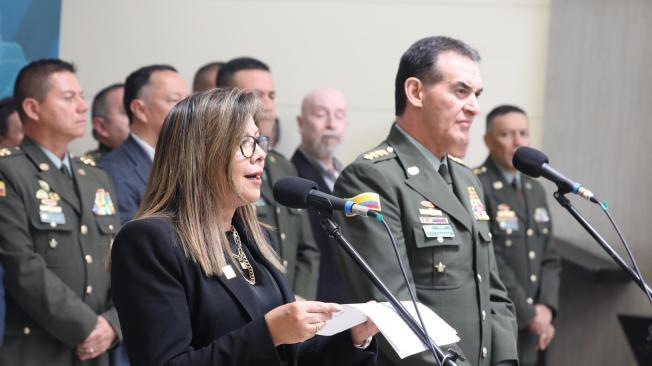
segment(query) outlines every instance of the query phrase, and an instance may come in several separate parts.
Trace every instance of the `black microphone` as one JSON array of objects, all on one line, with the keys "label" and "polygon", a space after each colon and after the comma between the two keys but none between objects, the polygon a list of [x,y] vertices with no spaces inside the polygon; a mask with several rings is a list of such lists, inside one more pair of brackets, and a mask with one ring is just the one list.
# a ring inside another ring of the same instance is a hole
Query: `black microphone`
[{"label": "black microphone", "polygon": [[579,183],[571,180],[551,167],[548,163],[548,157],[540,151],[526,146],[521,146],[515,150],[512,162],[515,168],[525,174],[532,177],[538,177],[542,176],[556,184],[561,194],[572,192],[586,199],[595,203],[600,203],[594,198],[594,194],[589,190],[585,188]]},{"label": "black microphone", "polygon": [[274,185],[273,190],[274,199],[279,203],[287,207],[304,209],[311,207],[318,212],[331,212],[335,210],[344,212],[349,216],[353,215],[366,216],[382,219],[382,215],[376,211],[368,207],[357,204],[353,201],[336,197],[318,190],[318,185],[313,181],[297,177],[287,177],[279,179]]}]

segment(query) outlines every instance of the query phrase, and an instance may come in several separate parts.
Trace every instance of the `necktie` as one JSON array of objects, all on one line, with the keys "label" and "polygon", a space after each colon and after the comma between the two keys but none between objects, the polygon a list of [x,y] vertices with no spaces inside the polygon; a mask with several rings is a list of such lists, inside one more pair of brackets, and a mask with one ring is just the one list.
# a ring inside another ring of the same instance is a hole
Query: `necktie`
[{"label": "necktie", "polygon": [[520,188],[518,182],[516,175],[512,180],[511,184],[512,188],[514,191],[519,203],[523,206],[525,204],[525,200],[523,192]]},{"label": "necktie", "polygon": [[439,173],[447,184],[448,188],[450,192],[453,192],[452,180],[450,174],[447,164],[440,164],[438,171]]},{"label": "necktie", "polygon": [[63,164],[62,163],[60,170],[63,173],[69,178],[72,179],[73,176],[72,173],[67,165]]}]

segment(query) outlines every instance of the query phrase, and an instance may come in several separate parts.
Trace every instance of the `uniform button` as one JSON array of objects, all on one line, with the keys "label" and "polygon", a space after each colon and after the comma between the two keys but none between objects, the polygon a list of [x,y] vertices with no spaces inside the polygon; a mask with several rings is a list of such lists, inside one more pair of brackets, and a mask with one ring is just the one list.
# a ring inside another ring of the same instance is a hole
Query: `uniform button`
[{"label": "uniform button", "polygon": [[543,234],[547,234],[549,233],[549,229],[547,228],[543,228],[542,231]]},{"label": "uniform button", "polygon": [[280,207],[277,207],[276,209],[276,213],[279,214],[281,213],[281,211]]},{"label": "uniform button", "polygon": [[481,274],[477,274],[478,283],[479,282],[481,283],[482,282],[482,278]]},{"label": "uniform button", "polygon": [[512,229],[506,229],[506,233],[507,235],[511,235],[512,233]]},{"label": "uniform button", "polygon": [[537,276],[533,274],[530,277],[530,281],[533,283],[537,282]]},{"label": "uniform button", "polygon": [[536,258],[536,254],[535,251],[531,251],[533,250],[529,251],[528,255],[529,259],[533,260],[534,259]]},{"label": "uniform button", "polygon": [[284,233],[282,233],[280,234],[281,240],[285,240],[286,238],[286,234]]},{"label": "uniform button", "polygon": [[79,170],[78,168],[78,174],[82,176],[85,176],[86,174],[86,173],[84,169],[80,168]]},{"label": "uniform button", "polygon": [[87,264],[89,264],[93,263],[93,259],[92,256],[87,254],[86,256],[85,254],[85,260]]},{"label": "uniform button", "polygon": [[386,148],[386,151],[390,153],[392,153],[394,151],[393,147],[390,146]]},{"label": "uniform button", "polygon": [[529,237],[533,236],[534,232],[535,231],[531,228],[528,228],[526,232],[527,236],[529,236]]},{"label": "uniform button", "polygon": [[486,320],[486,312],[487,311],[483,310],[481,312],[481,317],[482,321]]},{"label": "uniform button", "polygon": [[284,267],[287,267],[288,265],[288,261],[287,260],[283,260],[282,264],[283,264]]},{"label": "uniform button", "polygon": [[532,303],[533,305],[533,299],[529,297],[526,299],[526,302],[531,305]]},{"label": "uniform button", "polygon": [[92,285],[91,287],[90,285],[86,287],[86,291],[85,291],[88,295],[92,294],[93,290]]},{"label": "uniform button", "polygon": [[58,242],[55,238],[51,238],[49,242],[49,246],[53,249],[57,247],[58,246]]},{"label": "uniform button", "polygon": [[88,232],[88,227],[85,225],[81,225],[80,230],[81,235],[86,235]]},{"label": "uniform button", "polygon": [[114,226],[111,224],[109,224],[108,228],[111,232],[112,231],[114,230]]},{"label": "uniform button", "polygon": [[505,246],[510,247],[512,246],[512,240],[508,239],[505,242]]},{"label": "uniform button", "polygon": [[486,347],[483,347],[482,350],[482,357],[483,359],[487,357],[488,353],[488,351]]},{"label": "uniform button", "polygon": [[50,225],[51,228],[54,228],[58,225],[54,222],[51,222]]},{"label": "uniform button", "polygon": [[25,335],[29,335],[31,333],[31,329],[30,328],[26,326],[26,327],[23,328],[23,334]]}]

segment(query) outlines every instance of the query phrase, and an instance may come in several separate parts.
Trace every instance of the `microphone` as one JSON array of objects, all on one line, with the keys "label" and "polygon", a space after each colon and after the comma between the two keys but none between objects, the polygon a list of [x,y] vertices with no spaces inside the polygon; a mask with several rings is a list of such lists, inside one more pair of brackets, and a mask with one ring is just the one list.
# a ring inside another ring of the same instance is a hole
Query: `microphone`
[{"label": "microphone", "polygon": [[542,176],[556,184],[561,194],[572,192],[589,201],[599,204],[591,191],[583,187],[580,183],[572,181],[561,173],[551,167],[548,163],[548,157],[540,151],[526,146],[520,146],[515,150],[512,162],[515,168],[525,174],[532,177],[538,177]]},{"label": "microphone", "polygon": [[[331,213],[333,210],[342,211],[348,216],[367,216],[382,220],[382,215],[378,212],[380,208],[379,203],[373,203],[369,205],[355,203],[355,199],[344,199],[322,192],[318,190],[318,185],[313,181],[297,177],[286,177],[280,179],[274,184],[273,191],[274,199],[279,203],[287,207],[303,209],[311,207],[320,213]],[[363,194],[355,197],[363,196],[367,197],[374,194]]]}]

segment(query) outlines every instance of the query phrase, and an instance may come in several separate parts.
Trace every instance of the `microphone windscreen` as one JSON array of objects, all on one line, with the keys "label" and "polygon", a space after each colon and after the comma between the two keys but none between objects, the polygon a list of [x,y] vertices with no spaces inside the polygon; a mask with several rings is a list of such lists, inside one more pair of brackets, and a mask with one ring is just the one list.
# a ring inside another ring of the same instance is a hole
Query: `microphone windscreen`
[{"label": "microphone windscreen", "polygon": [[525,174],[532,177],[540,177],[542,174],[542,168],[543,164],[548,163],[548,157],[540,151],[526,146],[521,146],[515,150],[512,162],[515,168]]},{"label": "microphone windscreen", "polygon": [[285,206],[293,208],[308,208],[308,203],[307,199],[311,190],[318,190],[318,185],[313,181],[297,177],[286,177],[280,179],[274,184],[273,191],[274,199],[279,203]]}]

